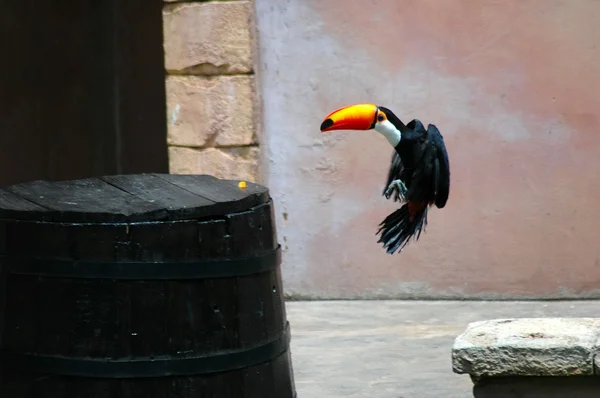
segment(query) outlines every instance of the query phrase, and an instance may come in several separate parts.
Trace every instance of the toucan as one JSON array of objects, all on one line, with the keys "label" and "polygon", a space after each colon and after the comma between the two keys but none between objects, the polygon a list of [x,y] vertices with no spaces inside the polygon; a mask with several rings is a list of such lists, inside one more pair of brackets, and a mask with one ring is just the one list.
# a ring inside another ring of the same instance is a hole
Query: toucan
[{"label": "toucan", "polygon": [[444,208],[448,200],[450,184],[450,176],[449,159],[443,137],[435,125],[429,124],[426,129],[420,120],[414,119],[405,125],[389,108],[372,104],[357,104],[340,108],[327,115],[320,126],[321,133],[336,130],[374,130],[384,136],[394,149],[386,183],[382,193],[388,200],[392,196],[394,201],[405,202],[401,207],[386,217],[380,224],[376,235],[380,235],[378,241],[389,254],[402,252],[411,239],[418,240],[427,223],[428,207],[434,205],[438,208]]}]

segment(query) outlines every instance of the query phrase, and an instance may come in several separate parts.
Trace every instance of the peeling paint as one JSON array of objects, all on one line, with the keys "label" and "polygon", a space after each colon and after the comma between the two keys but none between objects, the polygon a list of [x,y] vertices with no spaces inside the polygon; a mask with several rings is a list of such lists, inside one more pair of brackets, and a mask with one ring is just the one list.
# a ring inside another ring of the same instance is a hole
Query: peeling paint
[{"label": "peeling paint", "polygon": [[172,113],[171,114],[171,126],[175,126],[177,123],[179,116],[181,108],[180,104],[176,104]]}]

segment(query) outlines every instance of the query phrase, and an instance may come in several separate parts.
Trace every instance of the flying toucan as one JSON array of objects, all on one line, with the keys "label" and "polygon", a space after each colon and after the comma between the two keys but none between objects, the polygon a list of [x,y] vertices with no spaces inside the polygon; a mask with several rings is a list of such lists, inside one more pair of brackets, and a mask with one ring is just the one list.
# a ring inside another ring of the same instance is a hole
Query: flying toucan
[{"label": "flying toucan", "polygon": [[368,130],[373,129],[385,137],[394,149],[388,174],[387,183],[382,193],[388,199],[393,195],[393,201],[406,202],[403,206],[386,217],[380,224],[377,233],[380,237],[378,243],[382,243],[387,253],[402,252],[412,236],[416,241],[427,224],[427,215],[428,207],[434,204],[439,208],[443,208],[446,204],[449,194],[450,181],[449,158],[442,136],[436,126],[430,123],[426,130],[421,121],[414,119],[405,125],[392,111],[385,107],[372,104],[357,104],[338,109],[326,116],[320,127],[321,132],[337,130]]}]

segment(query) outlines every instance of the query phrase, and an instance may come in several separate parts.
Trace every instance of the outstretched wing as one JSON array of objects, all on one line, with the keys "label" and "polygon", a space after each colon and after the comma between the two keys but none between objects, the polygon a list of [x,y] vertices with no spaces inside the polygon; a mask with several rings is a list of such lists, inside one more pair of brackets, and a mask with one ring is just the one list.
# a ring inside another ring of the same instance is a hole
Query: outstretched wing
[{"label": "outstretched wing", "polygon": [[435,125],[429,124],[427,129],[429,144],[433,152],[433,176],[435,196],[435,202],[436,207],[441,208],[445,206],[449,196],[450,180],[450,175],[449,160],[443,137]]},{"label": "outstretched wing", "polygon": [[[395,149],[392,154],[391,163],[388,173],[387,182],[383,190],[384,195],[386,190],[392,181],[399,179],[403,176],[404,167],[401,159]],[[400,199],[396,191],[394,195],[393,194],[394,201],[399,201]]]}]

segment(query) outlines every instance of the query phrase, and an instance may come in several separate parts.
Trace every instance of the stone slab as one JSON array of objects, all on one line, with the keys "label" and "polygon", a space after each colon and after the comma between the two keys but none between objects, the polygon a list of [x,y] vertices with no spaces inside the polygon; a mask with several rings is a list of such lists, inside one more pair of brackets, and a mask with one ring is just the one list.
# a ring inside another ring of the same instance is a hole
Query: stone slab
[{"label": "stone slab", "polygon": [[577,376],[594,374],[594,359],[596,343],[600,334],[600,318],[514,318],[489,320],[470,323],[465,331],[455,339],[452,354],[453,369],[455,373],[468,374],[472,377],[509,376]]},{"label": "stone slab", "polygon": [[594,371],[595,375],[600,376],[600,338],[596,345],[596,351],[594,359]]}]

